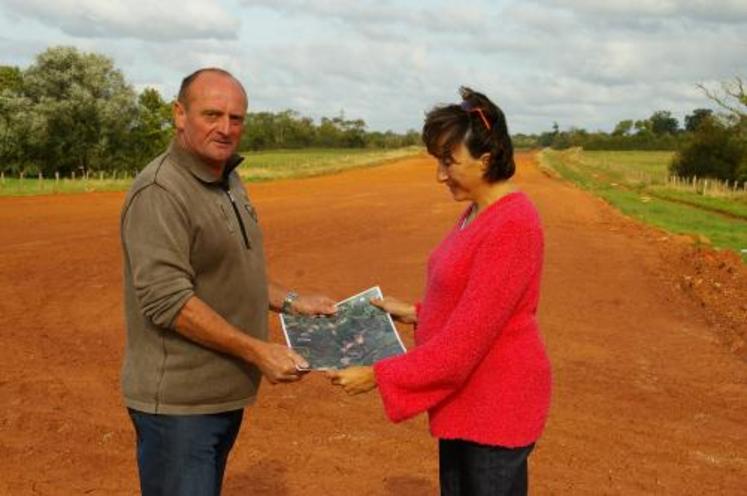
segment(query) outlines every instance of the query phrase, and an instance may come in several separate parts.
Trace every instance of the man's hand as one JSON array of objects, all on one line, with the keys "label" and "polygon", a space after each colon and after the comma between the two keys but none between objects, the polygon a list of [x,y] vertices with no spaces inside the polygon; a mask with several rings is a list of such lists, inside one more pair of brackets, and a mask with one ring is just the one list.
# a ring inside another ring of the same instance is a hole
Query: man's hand
[{"label": "man's hand", "polygon": [[272,343],[263,343],[258,346],[256,345],[252,362],[256,365],[271,384],[295,382],[301,379],[309,367],[308,362],[302,357],[286,346]]},{"label": "man's hand", "polygon": [[379,308],[392,315],[393,319],[406,324],[413,324],[417,322],[417,318],[415,306],[392,297],[385,297],[380,299],[378,298],[371,299],[371,304]]},{"label": "man's hand", "polygon": [[331,315],[335,314],[337,310],[335,301],[328,297],[322,295],[312,294],[302,294],[292,303],[292,309],[294,313],[304,315]]},{"label": "man's hand", "polygon": [[328,371],[326,375],[331,380],[332,384],[340,386],[350,395],[356,395],[368,392],[376,387],[376,380],[373,368],[369,366],[357,367],[352,367],[342,370]]}]

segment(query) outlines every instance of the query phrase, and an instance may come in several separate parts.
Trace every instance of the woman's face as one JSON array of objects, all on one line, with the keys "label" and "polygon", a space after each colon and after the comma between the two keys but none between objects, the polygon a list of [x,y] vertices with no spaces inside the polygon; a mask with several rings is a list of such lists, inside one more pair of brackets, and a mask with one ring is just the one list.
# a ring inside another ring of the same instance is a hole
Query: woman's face
[{"label": "woman's face", "polygon": [[486,165],[488,154],[476,159],[472,157],[464,144],[459,144],[457,148],[452,151],[452,160],[448,158],[438,159],[437,178],[438,182],[442,183],[448,187],[453,197],[457,201],[474,201],[476,197],[476,193],[487,184],[483,176],[486,169]]}]

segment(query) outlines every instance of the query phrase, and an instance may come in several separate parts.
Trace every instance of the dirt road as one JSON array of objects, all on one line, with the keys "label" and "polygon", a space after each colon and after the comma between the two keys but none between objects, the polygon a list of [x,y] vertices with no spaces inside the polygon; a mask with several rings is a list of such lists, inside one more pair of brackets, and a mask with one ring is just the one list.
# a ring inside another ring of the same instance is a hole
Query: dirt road
[{"label": "dirt road", "polygon": [[[532,494],[670,494],[747,494],[747,364],[726,346],[706,319],[709,311],[666,282],[674,276],[649,232],[589,195],[540,173],[529,155],[521,155],[517,182],[537,202],[546,226],[547,248],[541,322],[555,371],[554,403],[548,428],[532,458]],[[132,430],[120,400],[118,377],[123,339],[118,216],[123,194],[95,194],[28,198],[0,198],[0,495],[137,494]],[[265,232],[272,276],[302,290],[321,290],[340,298],[379,283],[387,294],[416,299],[422,290],[426,256],[462,210],[435,181],[432,161],[423,158],[321,178],[250,185]],[[395,427],[385,420],[376,394],[349,399],[314,375],[296,386],[264,387],[259,402],[249,412],[228,469],[226,495],[431,495],[437,493],[437,455],[423,417]],[[274,338],[280,340],[276,319],[272,318]],[[401,328],[406,342],[411,343],[409,329]]]}]

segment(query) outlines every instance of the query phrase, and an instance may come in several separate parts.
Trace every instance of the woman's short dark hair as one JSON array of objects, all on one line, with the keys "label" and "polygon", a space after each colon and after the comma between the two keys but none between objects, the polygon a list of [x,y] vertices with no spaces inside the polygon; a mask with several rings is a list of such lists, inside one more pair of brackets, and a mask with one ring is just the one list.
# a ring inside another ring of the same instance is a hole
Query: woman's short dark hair
[{"label": "woman's short dark hair", "polygon": [[437,106],[427,113],[422,135],[423,140],[429,153],[440,160],[453,161],[452,153],[459,143],[464,143],[473,158],[478,158],[486,153],[490,154],[489,163],[484,175],[485,181],[494,182],[508,179],[514,175],[515,167],[512,142],[508,130],[505,116],[501,109],[481,93],[462,86],[459,91],[463,101],[459,104]]}]

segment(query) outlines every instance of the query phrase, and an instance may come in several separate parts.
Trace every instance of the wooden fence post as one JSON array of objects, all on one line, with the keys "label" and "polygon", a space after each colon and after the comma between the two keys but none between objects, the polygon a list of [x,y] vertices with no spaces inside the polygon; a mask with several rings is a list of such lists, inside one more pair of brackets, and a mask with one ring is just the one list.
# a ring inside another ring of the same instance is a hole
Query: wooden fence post
[{"label": "wooden fence post", "polygon": [[55,182],[58,183],[59,183],[60,177],[59,171],[55,171]]}]

